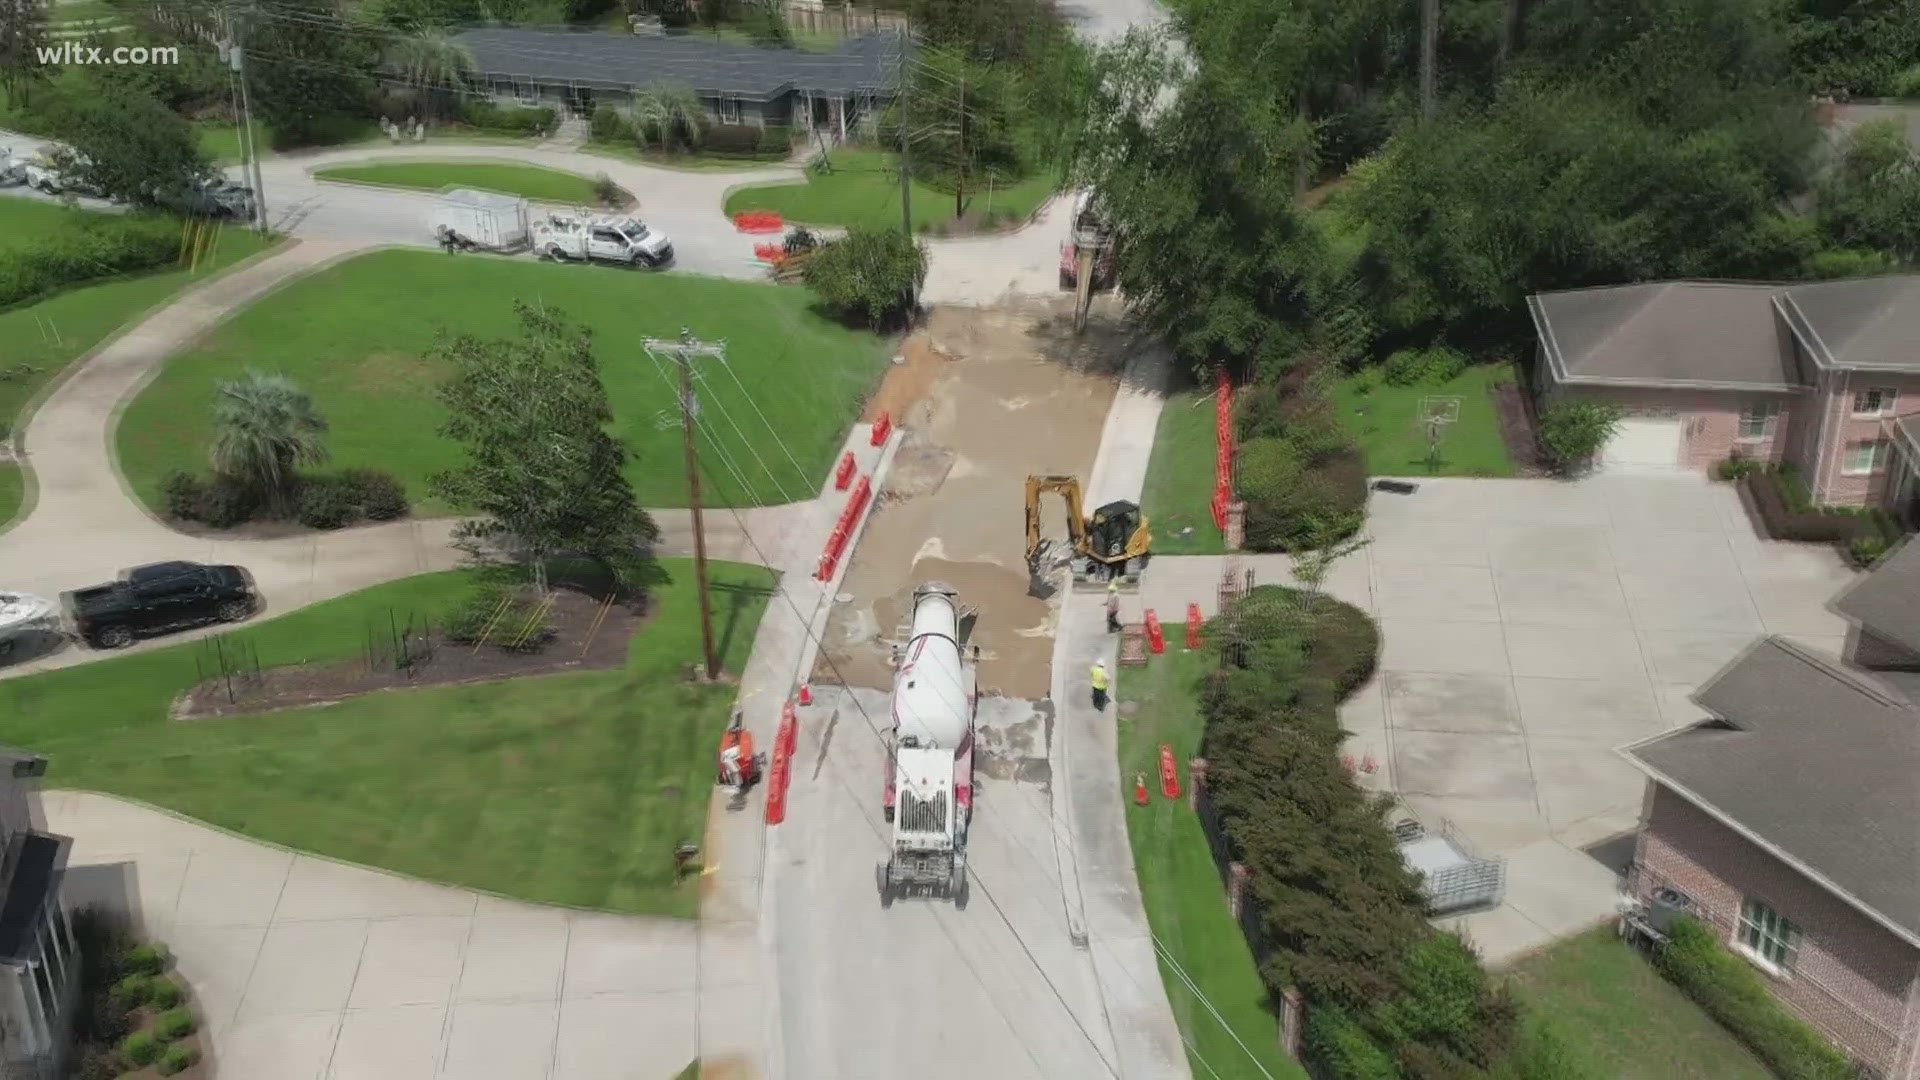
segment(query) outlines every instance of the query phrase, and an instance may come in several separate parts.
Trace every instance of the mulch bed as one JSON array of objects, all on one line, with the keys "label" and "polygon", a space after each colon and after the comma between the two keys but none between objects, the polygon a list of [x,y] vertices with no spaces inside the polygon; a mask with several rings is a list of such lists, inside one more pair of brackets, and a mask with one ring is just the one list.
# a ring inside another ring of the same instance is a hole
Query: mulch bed
[{"label": "mulch bed", "polygon": [[1517,379],[1492,387],[1491,394],[1503,442],[1515,466],[1517,475],[1524,477],[1543,477],[1551,474],[1539,449],[1533,411],[1526,391],[1520,380]]},{"label": "mulch bed", "polygon": [[[483,682],[522,676],[620,667],[627,661],[629,640],[652,613],[646,601],[616,600],[601,619],[602,598],[565,588],[555,590],[555,602],[548,617],[555,635],[539,650],[514,650],[491,644],[477,646],[449,641],[436,627],[370,627],[368,647],[360,657],[323,664],[290,665],[206,679],[174,701],[172,717],[182,719],[244,714],[296,706],[324,704],[386,689]],[[408,666],[396,665],[395,654],[403,651],[417,659]]]}]

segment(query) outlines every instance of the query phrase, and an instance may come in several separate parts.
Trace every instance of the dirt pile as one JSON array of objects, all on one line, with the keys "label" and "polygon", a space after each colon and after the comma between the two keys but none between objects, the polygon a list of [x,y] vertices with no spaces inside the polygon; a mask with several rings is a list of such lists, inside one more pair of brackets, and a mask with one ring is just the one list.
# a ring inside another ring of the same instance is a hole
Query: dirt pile
[{"label": "dirt pile", "polygon": [[[1087,479],[1126,351],[1124,331],[1110,320],[1095,320],[1081,339],[1070,334],[1070,307],[1063,301],[1043,301],[989,308],[941,308],[931,312],[926,329],[906,342],[888,402],[906,437],[845,579],[814,679],[884,689],[891,681],[889,646],[896,638],[916,584],[941,579],[957,589],[962,603],[979,611],[973,639],[982,646],[981,691],[1025,698],[1047,697],[1057,603],[1028,597],[1024,550],[1024,483],[1030,473],[1067,473]],[[1045,532],[1064,536],[1064,516],[1057,498],[1043,506]]]}]

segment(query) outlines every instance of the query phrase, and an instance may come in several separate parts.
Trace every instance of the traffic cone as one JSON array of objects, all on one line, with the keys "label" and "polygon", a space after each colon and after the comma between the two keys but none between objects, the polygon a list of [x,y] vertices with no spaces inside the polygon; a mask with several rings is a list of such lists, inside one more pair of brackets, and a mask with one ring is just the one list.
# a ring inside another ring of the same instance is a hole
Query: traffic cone
[{"label": "traffic cone", "polygon": [[810,705],[812,701],[809,684],[803,683],[799,685],[798,694],[798,704],[803,706]]},{"label": "traffic cone", "polygon": [[1143,774],[1137,774],[1134,798],[1136,805],[1143,806],[1148,805],[1149,798]]}]

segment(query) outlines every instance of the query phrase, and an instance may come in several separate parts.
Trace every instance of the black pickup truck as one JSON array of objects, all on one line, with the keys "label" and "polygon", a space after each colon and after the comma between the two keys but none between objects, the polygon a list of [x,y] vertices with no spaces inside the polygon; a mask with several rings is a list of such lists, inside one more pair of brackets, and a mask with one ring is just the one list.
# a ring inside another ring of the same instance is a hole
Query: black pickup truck
[{"label": "black pickup truck", "polygon": [[78,635],[93,647],[106,649],[126,646],[139,636],[212,621],[237,622],[256,610],[257,599],[249,576],[241,567],[176,561],[151,564],[125,571],[119,580],[104,585],[62,593],[62,604]]}]

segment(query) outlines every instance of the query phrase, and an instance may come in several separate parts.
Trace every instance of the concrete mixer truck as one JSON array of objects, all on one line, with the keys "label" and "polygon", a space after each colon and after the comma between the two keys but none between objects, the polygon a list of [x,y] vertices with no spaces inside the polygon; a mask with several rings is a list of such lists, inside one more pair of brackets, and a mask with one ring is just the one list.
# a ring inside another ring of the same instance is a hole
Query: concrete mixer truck
[{"label": "concrete mixer truck", "polygon": [[902,895],[927,895],[950,898],[963,909],[967,899],[966,844],[972,804],[977,645],[963,653],[959,635],[962,614],[952,588],[940,582],[926,582],[914,590],[907,641],[897,651],[884,796],[884,816],[893,824],[889,858],[876,869],[883,908]]}]

